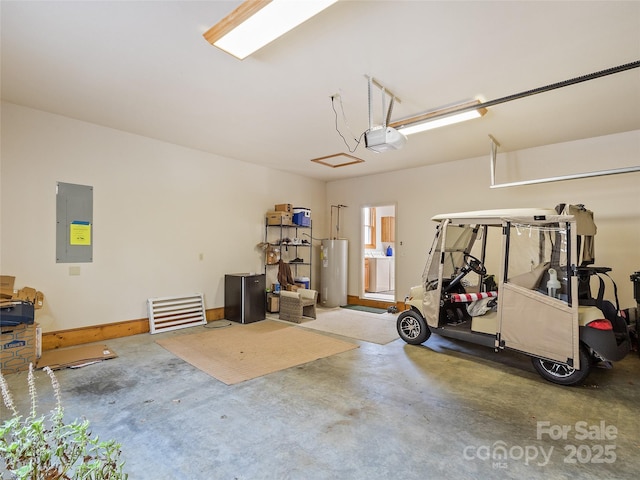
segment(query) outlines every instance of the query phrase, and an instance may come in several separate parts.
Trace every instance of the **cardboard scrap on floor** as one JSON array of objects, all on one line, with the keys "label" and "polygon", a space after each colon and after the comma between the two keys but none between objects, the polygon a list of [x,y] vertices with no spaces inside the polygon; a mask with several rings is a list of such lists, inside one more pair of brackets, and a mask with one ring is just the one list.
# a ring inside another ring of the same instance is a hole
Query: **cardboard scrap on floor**
[{"label": "cardboard scrap on floor", "polygon": [[37,368],[43,368],[48,365],[52,370],[56,370],[66,368],[78,368],[105,360],[118,357],[116,353],[105,345],[88,345],[55,350],[44,351],[37,363]]}]

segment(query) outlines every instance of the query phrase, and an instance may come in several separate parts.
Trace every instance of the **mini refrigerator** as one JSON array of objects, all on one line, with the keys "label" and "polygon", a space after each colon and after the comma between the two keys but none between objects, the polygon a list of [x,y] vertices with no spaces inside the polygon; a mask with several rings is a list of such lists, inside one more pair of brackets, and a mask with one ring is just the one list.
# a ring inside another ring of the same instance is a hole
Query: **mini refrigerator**
[{"label": "mini refrigerator", "polygon": [[224,307],[225,319],[245,324],[266,319],[266,282],[264,274],[237,273],[236,274],[225,274],[225,305]]}]

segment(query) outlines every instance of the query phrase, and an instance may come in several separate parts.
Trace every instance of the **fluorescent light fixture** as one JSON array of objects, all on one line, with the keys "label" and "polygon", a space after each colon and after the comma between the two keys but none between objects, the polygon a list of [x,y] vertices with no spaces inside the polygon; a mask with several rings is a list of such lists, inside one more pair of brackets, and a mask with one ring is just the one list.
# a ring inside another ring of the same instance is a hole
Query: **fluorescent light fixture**
[{"label": "fluorescent light fixture", "polygon": [[409,135],[473,119],[481,117],[487,113],[487,108],[473,108],[481,103],[479,99],[474,101],[435,110],[419,115],[403,119],[389,124],[389,125],[405,135]]},{"label": "fluorescent light fixture", "polygon": [[422,123],[411,125],[398,130],[405,135],[409,135],[453,124],[480,117],[483,116],[476,110],[470,111],[428,121]]},{"label": "fluorescent light fixture", "polygon": [[241,60],[245,58],[261,48],[338,1],[336,0],[246,0],[231,13],[207,31],[203,35],[208,42]]}]

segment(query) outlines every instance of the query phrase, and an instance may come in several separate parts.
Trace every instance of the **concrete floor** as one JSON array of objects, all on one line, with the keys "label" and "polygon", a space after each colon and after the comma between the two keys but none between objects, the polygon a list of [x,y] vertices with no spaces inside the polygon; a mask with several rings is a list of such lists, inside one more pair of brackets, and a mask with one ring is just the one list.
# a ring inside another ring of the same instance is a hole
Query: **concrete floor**
[{"label": "concrete floor", "polygon": [[[172,355],[154,341],[169,335],[192,334],[204,326],[154,335],[145,334],[104,342],[119,354],[118,358],[79,369],[57,371],[67,418],[87,417],[96,435],[121,441],[130,480],[193,479],[307,479],[526,479],[635,479],[640,469],[640,359],[635,353],[609,370],[595,370],[581,387],[561,387],[546,382],[535,373],[528,358],[511,352],[496,354],[486,349],[433,336],[422,346],[409,346],[399,339],[383,346],[359,341],[360,348],[229,387]],[[6,376],[14,396],[27,412],[28,398],[26,372]],[[46,413],[53,402],[47,375],[38,371],[39,412]],[[549,437],[563,426],[570,429],[564,438]],[[581,438],[584,429],[596,438]]]}]

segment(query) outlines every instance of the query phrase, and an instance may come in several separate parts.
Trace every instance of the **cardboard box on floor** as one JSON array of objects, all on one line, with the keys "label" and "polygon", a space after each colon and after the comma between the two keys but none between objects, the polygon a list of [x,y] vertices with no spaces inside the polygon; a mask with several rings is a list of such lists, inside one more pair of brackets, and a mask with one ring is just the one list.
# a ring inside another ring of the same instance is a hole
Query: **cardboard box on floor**
[{"label": "cardboard box on floor", "polygon": [[30,362],[35,364],[36,358],[36,324],[27,325],[22,324],[14,327],[2,327],[0,330],[0,369],[3,374],[16,373],[24,370],[28,370]]},{"label": "cardboard box on floor", "polygon": [[79,346],[62,349],[44,351],[37,363],[37,368],[43,368],[48,365],[52,370],[66,368],[77,368],[117,357],[115,352],[105,345],[83,345]]}]

